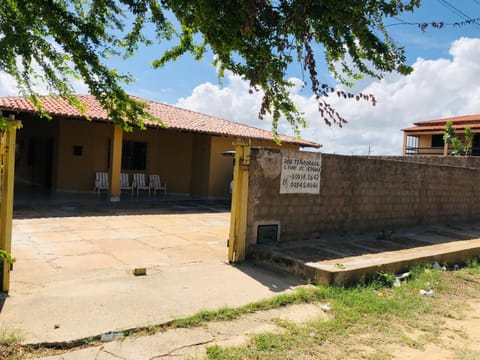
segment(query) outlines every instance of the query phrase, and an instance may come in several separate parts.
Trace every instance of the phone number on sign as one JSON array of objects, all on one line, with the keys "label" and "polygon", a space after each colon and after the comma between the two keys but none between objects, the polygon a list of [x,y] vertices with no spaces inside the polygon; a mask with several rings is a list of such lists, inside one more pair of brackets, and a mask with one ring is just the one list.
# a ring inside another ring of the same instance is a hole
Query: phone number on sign
[{"label": "phone number on sign", "polygon": [[297,180],[306,181],[318,181],[320,177],[319,174],[291,174],[289,177],[290,180],[299,181]]},{"label": "phone number on sign", "polygon": [[291,181],[289,185],[291,189],[292,188],[308,188],[317,189],[319,186],[319,184],[315,182],[301,181]]}]

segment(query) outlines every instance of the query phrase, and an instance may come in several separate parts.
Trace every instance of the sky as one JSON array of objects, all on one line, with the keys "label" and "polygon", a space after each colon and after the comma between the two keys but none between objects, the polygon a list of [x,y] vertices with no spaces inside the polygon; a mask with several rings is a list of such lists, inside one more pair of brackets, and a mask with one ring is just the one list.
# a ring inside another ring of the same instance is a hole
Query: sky
[{"label": "sky", "polygon": [[[416,121],[480,113],[480,23],[461,26],[447,26],[440,30],[429,28],[423,32],[416,26],[404,23],[441,21],[452,23],[471,18],[480,18],[480,0],[423,0],[421,7],[412,14],[404,14],[397,20],[387,21],[390,33],[395,41],[406,48],[407,62],[415,70],[409,75],[387,74],[382,80],[364,79],[357,83],[353,90],[375,95],[378,104],[374,107],[369,103],[334,99],[331,103],[349,123],[342,128],[327,126],[319,115],[315,101],[308,90],[298,86],[293,89],[292,95],[299,110],[304,112],[308,127],[302,130],[300,137],[323,144],[321,152],[351,155],[380,155],[401,154],[403,134],[401,129],[411,126]],[[219,83],[216,70],[212,63],[212,56],[207,54],[203,60],[198,62],[187,56],[160,69],[152,69],[150,62],[162,52],[158,47],[145,49],[128,61],[116,61],[113,65],[131,73],[136,81],[125,88],[130,94],[156,101],[170,104],[269,130],[272,123],[268,120],[258,120],[258,113],[261,101],[261,93],[249,94],[247,82],[230,73]],[[18,95],[15,84],[9,76],[0,72],[0,96]],[[293,65],[288,73],[295,83],[299,83],[300,65]],[[319,72],[320,78],[331,84],[336,84],[326,69]],[[291,135],[292,131],[288,123],[281,121],[278,132]],[[78,83],[74,86],[79,93],[87,93],[84,84]]]}]

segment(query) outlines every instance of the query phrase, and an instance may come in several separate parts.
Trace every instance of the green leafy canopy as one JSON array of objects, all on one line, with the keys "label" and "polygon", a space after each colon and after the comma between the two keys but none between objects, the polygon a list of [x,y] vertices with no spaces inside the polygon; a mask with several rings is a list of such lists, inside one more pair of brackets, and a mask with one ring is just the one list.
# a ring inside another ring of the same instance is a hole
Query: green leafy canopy
[{"label": "green leafy canopy", "polygon": [[[41,103],[34,90],[36,82],[46,84],[50,92],[66,99],[81,108],[73,94],[72,79],[81,78],[113,119],[127,130],[135,126],[143,127],[143,119],[149,118],[145,105],[129,97],[123,88],[124,84],[133,81],[131,75],[120,73],[109,65],[108,59],[112,56],[131,56],[138,51],[141,45],[154,45],[166,40],[174,40],[176,44],[157,59],[152,59],[154,67],[160,67],[186,53],[191,53],[200,60],[208,48],[212,51],[221,76],[228,70],[248,81],[252,92],[262,90],[263,98],[259,118],[272,114],[274,132],[279,120],[284,116],[296,132],[307,124],[290,97],[291,84],[286,77],[287,66],[296,62],[300,63],[306,75],[305,83],[317,98],[320,115],[328,125],[335,124],[341,126],[347,121],[328,103],[329,96],[335,95],[346,98],[376,102],[372,95],[354,94],[336,90],[321,80],[317,72],[317,60],[322,56],[337,79],[347,85],[364,75],[380,78],[384,73],[395,71],[407,75],[412,69],[406,65],[404,50],[393,42],[384,25],[384,19],[417,8],[421,0],[180,0],[4,0],[0,9],[0,69],[14,76],[22,95],[30,97],[41,110]],[[146,37],[152,27],[155,29],[153,38]]]},{"label": "green leafy canopy", "polygon": [[472,147],[473,135],[471,128],[467,127],[464,130],[463,138],[457,135],[453,125],[452,121],[447,121],[446,124],[443,139],[445,143],[453,147],[453,151],[450,153],[454,156],[468,156]]}]

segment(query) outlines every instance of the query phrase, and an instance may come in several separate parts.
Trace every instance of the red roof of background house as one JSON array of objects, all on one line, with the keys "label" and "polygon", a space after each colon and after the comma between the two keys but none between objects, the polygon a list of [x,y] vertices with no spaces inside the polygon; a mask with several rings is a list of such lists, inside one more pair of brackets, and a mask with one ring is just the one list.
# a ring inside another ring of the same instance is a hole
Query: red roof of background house
[{"label": "red roof of background house", "polygon": [[[273,135],[271,132],[242,124],[192,111],[173,106],[139,98],[132,97],[140,101],[147,103],[149,107],[149,111],[151,115],[162,120],[165,125],[170,129],[199,133],[247,138],[262,140],[273,140]],[[85,118],[87,115],[91,120],[110,121],[106,112],[92,95],[76,95],[77,98],[85,104],[86,109],[84,113],[63,99],[57,97],[47,96],[41,97],[41,101],[44,111],[53,116],[60,116],[70,118]],[[0,97],[0,110],[33,113],[38,113],[38,109],[34,106],[30,100],[22,97]],[[279,135],[279,138],[282,142],[294,144],[304,147],[313,147],[318,148],[322,146],[317,143],[296,138],[291,136]],[[162,127],[162,124],[152,121],[145,121],[146,127]]]},{"label": "red roof of background house", "polygon": [[408,132],[415,131],[444,131],[447,121],[451,121],[453,129],[463,129],[466,127],[473,129],[480,129],[480,115],[465,115],[467,116],[462,116],[447,118],[415,122],[413,127],[406,128],[401,130]]}]

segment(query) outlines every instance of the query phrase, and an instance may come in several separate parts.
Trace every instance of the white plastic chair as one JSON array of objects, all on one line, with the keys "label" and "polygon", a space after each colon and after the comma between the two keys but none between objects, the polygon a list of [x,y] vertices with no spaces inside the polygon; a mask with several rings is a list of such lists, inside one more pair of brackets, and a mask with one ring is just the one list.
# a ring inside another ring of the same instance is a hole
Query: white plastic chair
[{"label": "white plastic chair", "polygon": [[95,176],[95,180],[94,189],[97,193],[97,198],[100,198],[100,194],[101,190],[108,190],[109,188],[108,172],[96,172]]},{"label": "white plastic chair", "polygon": [[167,182],[164,182],[163,186],[159,175],[153,174],[149,176],[149,184],[151,189],[153,189],[154,195],[155,197],[157,191],[162,191],[163,189],[164,195],[166,195],[167,189]]},{"label": "white plastic chair", "polygon": [[129,174],[125,173],[121,173],[120,176],[120,190],[126,190],[131,191],[131,196],[133,197],[134,192],[134,188],[133,183],[131,185],[129,178]]},{"label": "white plastic chair", "polygon": [[134,173],[133,176],[133,187],[136,189],[137,193],[137,199],[139,196],[139,192],[140,190],[144,190],[148,191],[148,195],[150,198],[150,185],[149,187],[145,180],[145,174],[141,173]]}]

